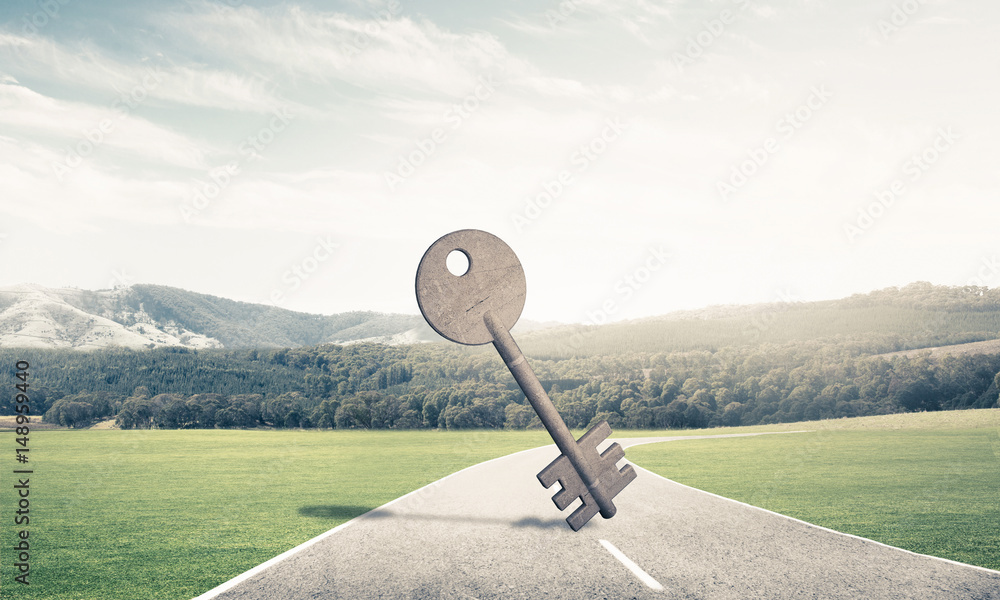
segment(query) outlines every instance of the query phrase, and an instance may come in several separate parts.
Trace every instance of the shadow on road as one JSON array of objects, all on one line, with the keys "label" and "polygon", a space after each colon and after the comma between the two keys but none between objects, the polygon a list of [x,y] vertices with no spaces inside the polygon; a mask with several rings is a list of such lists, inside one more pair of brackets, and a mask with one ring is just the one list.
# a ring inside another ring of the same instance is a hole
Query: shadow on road
[{"label": "shadow on road", "polygon": [[518,528],[527,527],[533,527],[543,529],[565,528],[568,529],[569,527],[565,520],[561,519],[542,520],[535,517],[531,517],[529,518],[525,518],[513,523],[513,526]]},{"label": "shadow on road", "polygon": [[373,510],[369,507],[332,505],[302,506],[297,510],[301,516],[325,519],[352,519],[364,514],[366,518],[392,518],[406,520],[440,521],[445,522],[462,522],[489,525],[505,525],[517,528],[532,528],[545,529],[568,528],[566,522],[561,519],[543,520],[536,517],[528,517],[515,521],[463,515],[442,515],[428,514],[398,513],[388,509]]},{"label": "shadow on road", "polygon": [[371,510],[375,507],[356,506],[346,505],[317,505],[313,506],[303,506],[298,509],[298,513],[303,516],[308,517],[324,519],[352,519]]}]

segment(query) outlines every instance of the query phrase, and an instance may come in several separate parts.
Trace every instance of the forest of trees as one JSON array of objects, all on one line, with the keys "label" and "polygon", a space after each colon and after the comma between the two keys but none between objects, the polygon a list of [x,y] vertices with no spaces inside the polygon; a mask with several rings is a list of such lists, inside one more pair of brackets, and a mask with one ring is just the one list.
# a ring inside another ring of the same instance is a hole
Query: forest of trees
[{"label": "forest of trees", "polygon": [[[868,297],[849,299],[829,308],[790,306],[762,312],[681,321],[656,352],[650,335],[662,335],[663,325],[614,326],[524,337],[523,346],[532,366],[570,428],[582,428],[605,418],[616,428],[677,428],[760,424],[914,411],[996,407],[1000,390],[1000,354],[887,356],[883,353],[935,344],[1000,338],[991,325],[1000,313],[1000,298],[983,302],[984,294],[951,288],[928,300],[923,287],[873,306]],[[98,351],[0,349],[0,372],[12,373],[16,360],[31,361],[32,409],[50,422],[73,428],[114,417],[121,428],[509,428],[539,427],[538,419],[492,346],[466,347],[448,343],[391,346],[362,344],[273,349],[199,350],[164,348],[149,350],[110,349]],[[864,309],[885,311],[888,304],[896,316],[861,328],[853,321]],[[13,413],[12,385],[0,392],[0,413]],[[837,329],[831,324],[846,315],[849,322]],[[818,327],[832,331],[829,335],[813,336]],[[955,296],[969,301],[948,306]],[[697,335],[698,326],[714,335]]]},{"label": "forest of trees", "polygon": [[[539,426],[537,418],[497,355],[439,345],[389,347],[372,344],[271,351],[115,351],[64,356],[58,368],[65,378],[55,383],[44,378],[50,367],[36,352],[33,404],[48,421],[73,428],[115,416],[120,427],[201,428],[298,427],[343,428],[519,428]],[[927,357],[853,355],[845,349],[816,344],[799,343],[748,349],[531,361],[564,419],[575,429],[605,418],[616,428],[675,428],[786,422],[910,411],[994,407],[1000,394],[1000,355],[962,355],[933,360]],[[90,365],[73,365],[72,356],[84,356],[106,365],[99,389],[67,385]],[[147,385],[122,388],[123,373],[137,374]],[[197,373],[204,364],[214,365],[211,378]],[[2,408],[10,413],[12,400],[5,397]]]}]

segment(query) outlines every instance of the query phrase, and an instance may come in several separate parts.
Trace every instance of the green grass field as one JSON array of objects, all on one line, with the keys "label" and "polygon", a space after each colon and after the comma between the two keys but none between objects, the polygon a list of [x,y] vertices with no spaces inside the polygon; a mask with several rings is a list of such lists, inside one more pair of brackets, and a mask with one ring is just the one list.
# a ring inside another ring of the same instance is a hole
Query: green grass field
[{"label": "green grass field", "polygon": [[850,533],[909,550],[1000,570],[1000,409],[985,410],[911,414],[784,425],[790,429],[815,429],[810,433],[726,439],[682,441],[641,446],[628,450],[629,459],[656,473],[685,484],[843,532]]},{"label": "green grass field", "polygon": [[[14,544],[13,433],[0,435],[10,454],[0,493],[0,514],[6,515],[0,543],[0,598],[91,599],[188,599],[340,523],[464,467],[519,450],[550,443],[545,432],[231,431],[81,431],[49,430],[31,434],[31,519],[31,587],[13,583]],[[1000,410],[881,417],[747,428],[740,431],[816,429],[816,433],[723,440],[681,441],[629,449],[629,459],[675,480],[834,528],[924,552],[998,569],[1000,462]],[[680,432],[617,432],[624,436],[716,434],[736,429]]]},{"label": "green grass field", "polygon": [[0,550],[0,598],[133,600],[190,598],[318,534],[408,492],[472,464],[548,442],[545,432],[365,432],[188,430],[180,431],[34,431],[31,436],[31,507],[30,540],[32,553],[30,587],[14,583],[13,561],[16,530],[11,514],[16,502],[10,470],[14,468],[14,434],[0,435],[0,443],[8,449],[10,469],[6,469],[0,500],[5,522]]}]

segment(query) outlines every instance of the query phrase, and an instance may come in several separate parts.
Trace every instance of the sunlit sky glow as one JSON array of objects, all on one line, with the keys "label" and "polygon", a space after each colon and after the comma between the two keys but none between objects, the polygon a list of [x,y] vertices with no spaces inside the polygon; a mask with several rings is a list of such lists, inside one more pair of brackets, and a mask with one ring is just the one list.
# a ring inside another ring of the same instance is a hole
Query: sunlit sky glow
[{"label": "sunlit sky glow", "polygon": [[718,1],[572,0],[565,2],[310,2],[13,0],[0,7],[0,287],[23,283],[99,289],[125,283],[157,283],[240,300],[326,314],[360,309],[417,313],[412,278],[423,251],[439,236],[459,228],[482,228],[507,240],[525,266],[529,286],[524,318],[565,322],[640,317],[716,304],[825,299],[921,280],[950,285],[1000,285],[1000,116],[1000,5],[989,1],[733,0]]}]

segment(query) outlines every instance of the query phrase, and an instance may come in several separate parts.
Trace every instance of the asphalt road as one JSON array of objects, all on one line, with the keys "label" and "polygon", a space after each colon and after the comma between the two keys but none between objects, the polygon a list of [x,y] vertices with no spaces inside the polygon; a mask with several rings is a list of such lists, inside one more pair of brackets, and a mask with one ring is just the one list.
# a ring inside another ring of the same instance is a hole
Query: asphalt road
[{"label": "asphalt road", "polygon": [[[731,599],[767,598],[922,599],[1000,599],[1000,573],[920,555],[832,531],[683,486],[638,467],[638,478],[614,499],[619,513],[609,521],[597,516],[580,531],[573,533],[564,521],[575,505],[560,514],[549,499],[556,488],[544,490],[534,475],[559,454],[553,445],[512,455],[467,468],[338,527],[201,596],[196,600],[367,599],[537,599],[686,598]],[[682,438],[619,439],[624,446]]]}]

